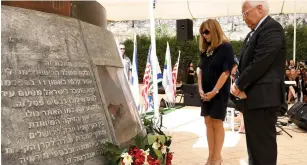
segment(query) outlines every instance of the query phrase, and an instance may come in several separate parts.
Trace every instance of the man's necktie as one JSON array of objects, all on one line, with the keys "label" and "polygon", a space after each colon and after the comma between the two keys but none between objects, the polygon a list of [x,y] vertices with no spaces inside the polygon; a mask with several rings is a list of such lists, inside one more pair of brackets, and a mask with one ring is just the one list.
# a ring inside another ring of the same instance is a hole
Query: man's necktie
[{"label": "man's necktie", "polygon": [[248,43],[250,39],[255,31],[256,30],[252,30],[249,34],[247,42]]}]

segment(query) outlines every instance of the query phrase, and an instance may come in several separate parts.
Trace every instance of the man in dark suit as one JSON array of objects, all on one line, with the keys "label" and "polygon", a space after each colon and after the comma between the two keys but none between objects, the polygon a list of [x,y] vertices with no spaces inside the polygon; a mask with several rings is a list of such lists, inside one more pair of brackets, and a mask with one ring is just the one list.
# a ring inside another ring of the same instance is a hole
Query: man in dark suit
[{"label": "man in dark suit", "polygon": [[245,1],[242,6],[242,10],[243,18],[248,27],[252,30],[247,36],[242,47],[240,55],[240,61],[238,69],[240,74],[232,87],[232,93],[236,96],[240,96],[244,91],[247,96],[247,98],[243,100],[243,104],[246,140],[249,158],[249,165],[276,165],[277,159],[276,125],[277,117],[276,112],[280,111],[281,107],[285,101],[284,75],[285,59],[286,55],[284,30],[281,25],[269,16],[269,7],[267,1]]}]

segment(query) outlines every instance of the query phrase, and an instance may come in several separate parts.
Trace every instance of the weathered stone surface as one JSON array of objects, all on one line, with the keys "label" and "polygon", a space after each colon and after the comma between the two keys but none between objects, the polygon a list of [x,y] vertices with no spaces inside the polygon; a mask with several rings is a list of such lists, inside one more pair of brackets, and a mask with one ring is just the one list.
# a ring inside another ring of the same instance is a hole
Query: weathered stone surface
[{"label": "weathered stone surface", "polygon": [[[139,133],[142,128],[138,117],[135,113],[135,109],[124,96],[120,101],[114,100],[113,105],[123,105],[123,110],[127,110],[126,115],[117,116],[117,120],[126,122],[119,124],[129,125],[131,130],[127,135],[120,134],[118,130],[114,130],[113,124],[118,127],[116,122],[112,124],[108,109],[110,105],[106,101],[108,90],[127,88],[128,84],[124,81],[117,82],[107,88],[102,87],[103,82],[110,77],[96,68],[112,68],[116,70],[114,77],[123,75],[122,63],[119,57],[114,39],[111,33],[99,27],[82,22],[71,18],[13,7],[1,6],[1,86],[1,117],[2,129],[1,139],[2,165],[11,165],[25,164],[32,165],[63,165],[67,164],[90,165],[100,165],[104,163],[101,154],[103,149],[101,145],[106,141],[123,142]],[[122,90],[117,90],[119,95],[124,95],[131,98],[131,91],[126,92]]]}]

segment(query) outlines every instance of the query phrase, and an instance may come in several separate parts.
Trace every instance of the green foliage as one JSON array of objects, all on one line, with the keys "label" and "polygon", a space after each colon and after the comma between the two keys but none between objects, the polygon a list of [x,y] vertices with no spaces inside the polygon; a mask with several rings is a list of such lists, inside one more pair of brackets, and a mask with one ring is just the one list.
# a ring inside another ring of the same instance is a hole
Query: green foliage
[{"label": "green foliage", "polygon": [[146,118],[146,116],[145,116],[141,118],[143,119],[142,120],[144,125],[146,129],[147,134],[154,133],[155,132],[154,129],[153,124],[154,126],[153,122],[153,118]]},{"label": "green foliage", "polygon": [[[307,42],[307,26],[305,25],[298,25],[296,29],[296,61],[303,60],[307,60],[307,46],[306,48]],[[287,54],[287,59],[289,60],[293,58],[293,45],[294,31],[294,27],[292,26],[287,26],[285,29],[286,42]]]},{"label": "green foliage", "polygon": [[147,136],[149,136],[147,138],[149,146],[150,145],[151,145],[155,142],[156,142],[157,139],[159,139],[161,143],[163,143],[164,144],[167,139],[167,137],[163,135],[148,134]]},{"label": "green foliage", "polygon": [[147,136],[143,137],[139,135],[138,135],[134,138],[134,142],[135,146],[137,146],[139,148],[145,148],[148,144],[148,140],[145,139],[148,137],[145,137]]},{"label": "green foliage", "polygon": [[234,55],[238,57],[240,52],[240,50],[243,45],[243,41],[231,41],[232,47],[233,47]]},{"label": "green foliage", "polygon": [[105,149],[103,154],[107,159],[109,164],[112,165],[116,165],[118,164],[121,157],[121,155],[124,151],[124,149],[123,149],[118,146],[108,142],[109,143],[104,144],[103,148]]},{"label": "green foliage", "polygon": [[[161,70],[163,73],[163,66],[165,57],[167,42],[169,42],[170,49],[172,61],[173,66],[177,60],[178,56],[178,51],[181,50],[181,57],[178,72],[178,81],[185,81],[186,74],[186,70],[189,62],[192,61],[195,69],[199,63],[199,56],[200,54],[198,46],[198,35],[195,40],[189,41],[177,41],[176,37],[169,37],[165,31],[166,27],[159,27],[156,32],[156,45],[157,55]],[[142,35],[137,37],[138,68],[139,82],[142,82],[143,76],[145,70],[146,62],[148,54],[148,50],[151,42],[149,36]],[[307,60],[307,25],[301,25],[297,27],[297,36],[296,55],[297,59],[303,60]],[[289,26],[285,28],[286,41],[287,53],[287,60],[292,59],[293,55],[293,26]],[[133,49],[133,40],[127,40],[125,42],[127,55],[132,61]],[[231,41],[235,55],[238,56],[243,43],[242,41]]]},{"label": "green foliage", "polygon": [[[184,80],[185,75],[185,71],[187,67],[189,61],[192,61],[196,66],[199,62],[199,55],[198,44],[199,43],[194,40],[185,42],[181,41],[177,41],[176,37],[171,37],[164,36],[160,37],[156,37],[156,45],[157,55],[161,70],[163,73],[163,67],[165,56],[167,44],[168,41],[169,43],[172,61],[172,65],[174,65],[178,58],[179,52],[180,49],[181,53],[180,62],[179,66],[178,75],[178,80]],[[142,82],[143,76],[145,69],[148,52],[150,44],[150,37],[143,35],[141,36],[137,36],[137,41],[138,65],[138,69],[139,81]],[[126,50],[127,56],[131,59],[132,59],[133,53],[133,41],[131,40],[127,40],[123,43],[126,45]]]}]

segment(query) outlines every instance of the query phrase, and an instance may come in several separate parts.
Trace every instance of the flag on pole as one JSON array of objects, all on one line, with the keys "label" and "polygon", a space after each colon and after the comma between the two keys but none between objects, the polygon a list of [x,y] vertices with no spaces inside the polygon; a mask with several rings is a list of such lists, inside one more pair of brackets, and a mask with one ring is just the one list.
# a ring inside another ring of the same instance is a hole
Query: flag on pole
[{"label": "flag on pole", "polygon": [[174,102],[174,90],[172,76],[172,71],[171,58],[169,44],[167,41],[167,46],[165,58],[164,65],[163,75],[163,79],[162,84],[165,90],[166,96],[167,94],[168,102]]},{"label": "flag on pole", "polygon": [[177,82],[177,78],[179,65],[180,59],[180,52],[181,54],[180,50],[179,53],[177,61],[174,66],[172,73],[172,79],[174,91],[174,98],[176,98],[176,90],[177,84],[176,86]]},{"label": "flag on pole", "polygon": [[138,64],[137,49],[137,45],[136,34],[134,34],[134,49],[133,54],[132,69],[132,73],[130,81],[131,85],[131,89],[132,93],[133,96],[138,110],[140,110],[140,95],[139,91],[138,74]]},{"label": "flag on pole", "polygon": [[146,64],[145,70],[143,78],[143,80],[142,95],[144,102],[145,107],[145,111],[148,111],[149,107],[154,105],[151,104],[150,106],[150,103],[152,99],[150,101],[150,97],[151,99],[152,97],[151,93],[152,95],[153,88],[152,83],[153,85],[152,72],[152,67],[150,58],[151,52],[151,48],[150,46],[147,59]]},{"label": "flag on pole", "polygon": [[152,57],[156,60],[157,75],[157,83],[159,83],[163,81],[163,77],[159,63],[157,56]]},{"label": "flag on pole", "polygon": [[148,55],[145,71],[143,79],[142,95],[144,102],[145,106],[145,110],[148,111],[154,110],[153,89],[153,71],[152,60],[155,60],[156,62],[157,74],[157,83],[162,82],[163,77],[160,66],[158,61],[157,56],[152,56],[152,52],[151,54],[152,49],[151,44],[149,50]]}]

